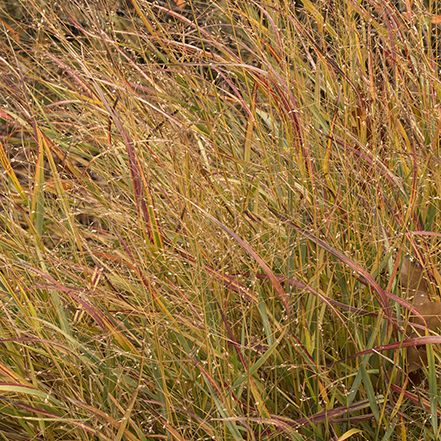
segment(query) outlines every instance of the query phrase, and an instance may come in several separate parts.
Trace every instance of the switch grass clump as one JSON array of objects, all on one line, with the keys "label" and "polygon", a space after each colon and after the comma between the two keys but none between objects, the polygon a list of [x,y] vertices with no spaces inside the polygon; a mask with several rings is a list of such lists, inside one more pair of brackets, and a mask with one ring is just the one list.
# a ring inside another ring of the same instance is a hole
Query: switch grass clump
[{"label": "switch grass clump", "polygon": [[[76,1],[12,0],[0,4],[0,433],[3,439],[42,440],[314,440],[440,439],[439,311],[441,210],[440,145],[441,105],[439,12],[437,2],[361,1],[241,1]],[[406,281],[410,257],[418,271],[419,288]],[[424,303],[409,291],[424,290]]]}]

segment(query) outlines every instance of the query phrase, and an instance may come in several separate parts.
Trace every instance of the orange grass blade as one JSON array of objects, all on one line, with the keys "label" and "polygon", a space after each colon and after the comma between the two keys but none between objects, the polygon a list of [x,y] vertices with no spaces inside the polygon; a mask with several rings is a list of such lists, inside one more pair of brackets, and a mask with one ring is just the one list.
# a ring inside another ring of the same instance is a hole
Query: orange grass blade
[{"label": "orange grass blade", "polygon": [[0,141],[0,159],[1,163],[7,174],[11,180],[13,185],[22,199],[25,204],[29,203],[25,192],[20,184],[18,179],[7,157],[2,143]]}]

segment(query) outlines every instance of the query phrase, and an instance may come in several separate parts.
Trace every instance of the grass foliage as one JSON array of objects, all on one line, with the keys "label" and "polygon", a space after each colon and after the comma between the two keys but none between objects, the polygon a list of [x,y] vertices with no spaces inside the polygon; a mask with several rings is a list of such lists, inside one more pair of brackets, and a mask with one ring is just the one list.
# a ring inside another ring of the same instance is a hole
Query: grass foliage
[{"label": "grass foliage", "polygon": [[[401,298],[398,274],[405,254],[417,259],[430,281],[433,301],[441,284],[438,268],[441,227],[441,176],[440,169],[441,91],[436,2],[392,2],[384,0],[306,0],[295,6],[287,0],[224,0],[217,2],[82,1],[2,0],[0,16],[0,158],[2,167],[0,208],[0,438],[7,440],[304,440],[440,440],[439,335],[426,329],[412,340],[403,330],[409,304]],[[427,344],[428,363],[419,385],[413,385],[406,374],[406,347]]]}]

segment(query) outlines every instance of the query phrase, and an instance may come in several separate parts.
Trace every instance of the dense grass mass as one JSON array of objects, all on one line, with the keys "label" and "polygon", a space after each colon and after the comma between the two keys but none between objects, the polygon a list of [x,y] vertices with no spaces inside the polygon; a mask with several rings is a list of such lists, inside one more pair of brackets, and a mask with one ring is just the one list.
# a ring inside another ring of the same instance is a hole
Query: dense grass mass
[{"label": "dense grass mass", "polygon": [[[405,328],[412,308],[398,280],[405,255],[415,259],[424,272],[432,302],[438,302],[441,219],[441,85],[437,2],[369,0],[306,0],[296,5],[287,0],[131,2],[76,0],[60,3],[47,0],[3,0],[0,10],[0,440],[344,440],[441,440],[438,331],[422,325],[411,333]],[[420,349],[426,346],[427,362],[421,363],[418,380],[408,375],[407,348]]]}]

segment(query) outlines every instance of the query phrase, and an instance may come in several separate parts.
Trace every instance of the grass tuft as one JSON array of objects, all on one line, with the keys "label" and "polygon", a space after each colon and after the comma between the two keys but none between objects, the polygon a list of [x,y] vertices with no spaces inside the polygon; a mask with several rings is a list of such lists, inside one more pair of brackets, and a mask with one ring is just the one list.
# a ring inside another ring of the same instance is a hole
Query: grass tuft
[{"label": "grass tuft", "polygon": [[[420,440],[440,439],[439,334],[428,325],[430,301],[439,303],[441,222],[440,81],[439,13],[437,2],[303,0],[299,5],[282,0],[209,2],[188,0],[153,2],[145,0],[53,3],[45,0],[11,0],[0,4],[0,429],[1,439],[40,440],[304,440]],[[399,278],[405,256],[416,259],[424,276],[428,305],[422,313],[402,288]],[[419,382],[409,368],[410,360],[418,364]],[[426,348],[427,363],[413,358]]]}]

